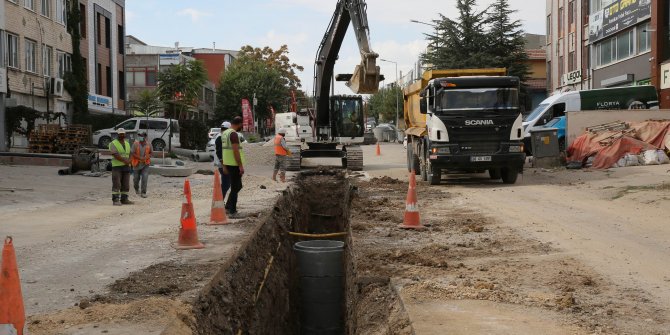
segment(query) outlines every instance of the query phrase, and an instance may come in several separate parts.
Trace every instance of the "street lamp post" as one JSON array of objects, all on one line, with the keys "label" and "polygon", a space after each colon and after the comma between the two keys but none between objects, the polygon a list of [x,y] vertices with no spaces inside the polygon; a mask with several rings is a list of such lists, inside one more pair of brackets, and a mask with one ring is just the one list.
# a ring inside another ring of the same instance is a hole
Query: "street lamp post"
[{"label": "street lamp post", "polygon": [[[379,60],[384,62],[393,63],[395,66],[395,71],[396,79],[395,84],[396,88],[399,88],[399,82],[398,73],[397,62],[383,59],[380,58]],[[398,92],[394,92],[394,93],[396,97],[396,120],[395,125],[397,129],[399,126],[399,99]]]}]

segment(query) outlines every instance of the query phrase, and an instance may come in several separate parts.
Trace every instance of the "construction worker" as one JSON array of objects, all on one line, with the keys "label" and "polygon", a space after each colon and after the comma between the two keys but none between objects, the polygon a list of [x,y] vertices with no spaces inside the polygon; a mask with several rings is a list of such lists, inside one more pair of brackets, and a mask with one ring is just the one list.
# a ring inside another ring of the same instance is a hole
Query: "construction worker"
[{"label": "construction worker", "polygon": [[[133,144],[131,151],[131,163],[133,170],[133,183],[136,194],[141,195],[142,199],[147,197],[147,187],[152,150],[151,145],[147,142],[147,133],[140,133],[137,140]],[[141,181],[141,190],[140,187],[140,179]]]},{"label": "construction worker", "polygon": [[128,199],[129,185],[130,181],[131,163],[130,157],[131,147],[129,143],[125,139],[126,132],[124,128],[118,128],[116,131],[119,137],[109,144],[109,149],[113,157],[112,160],[112,182],[113,180],[112,195],[113,205],[118,206],[123,205],[121,204],[130,205],[134,203]]},{"label": "construction worker", "polygon": [[280,128],[277,132],[277,134],[274,139],[274,149],[276,158],[272,180],[276,182],[276,177],[279,172],[281,182],[286,182],[285,177],[286,172],[285,168],[286,162],[286,157],[291,154],[291,153],[286,144],[285,135],[286,137],[286,129]]},{"label": "construction worker", "polygon": [[224,200],[227,192],[230,188],[230,180],[229,175],[223,173],[223,165],[222,161],[223,157],[222,150],[222,140],[221,135],[227,130],[231,128],[231,123],[225,120],[221,125],[221,131],[217,136],[215,140],[215,154],[214,165],[218,168],[221,178],[221,186],[223,198]]},{"label": "construction worker", "polygon": [[[240,117],[235,117],[231,123],[231,128],[221,134],[222,146],[222,152],[223,174],[230,178],[230,194],[226,203],[225,208],[231,217],[235,217],[237,213],[237,206],[238,194],[242,187],[242,177],[244,174],[244,169],[245,157],[238,132],[242,129],[243,119]],[[224,189],[224,195],[228,189]]]}]

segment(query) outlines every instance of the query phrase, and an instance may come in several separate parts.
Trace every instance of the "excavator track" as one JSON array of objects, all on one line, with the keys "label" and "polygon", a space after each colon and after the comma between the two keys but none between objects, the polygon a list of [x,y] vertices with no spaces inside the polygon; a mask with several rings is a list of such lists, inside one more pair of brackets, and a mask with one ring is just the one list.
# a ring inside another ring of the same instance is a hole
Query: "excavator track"
[{"label": "excavator track", "polygon": [[363,154],[362,150],[360,146],[347,146],[343,149],[346,153],[345,158],[343,158],[343,167],[352,171],[363,171]]},{"label": "excavator track", "polygon": [[286,157],[286,161],[285,162],[286,166],[285,167],[287,171],[300,171],[301,167],[301,147],[299,146],[289,146],[289,150],[290,150],[292,154],[291,155]]}]

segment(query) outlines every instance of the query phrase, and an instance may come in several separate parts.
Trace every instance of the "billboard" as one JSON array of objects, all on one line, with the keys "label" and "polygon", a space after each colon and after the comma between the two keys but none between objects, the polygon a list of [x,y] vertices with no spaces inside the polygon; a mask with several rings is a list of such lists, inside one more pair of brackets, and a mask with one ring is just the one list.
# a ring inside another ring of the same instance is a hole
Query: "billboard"
[{"label": "billboard", "polygon": [[253,132],[254,130],[254,121],[252,109],[250,103],[248,99],[242,99],[242,103],[241,101],[242,106],[243,126],[243,131],[246,132]]},{"label": "billboard", "polygon": [[651,17],[651,0],[616,0],[602,10],[591,14],[589,18],[589,42],[593,43],[597,41],[613,35],[625,29],[633,26]]}]

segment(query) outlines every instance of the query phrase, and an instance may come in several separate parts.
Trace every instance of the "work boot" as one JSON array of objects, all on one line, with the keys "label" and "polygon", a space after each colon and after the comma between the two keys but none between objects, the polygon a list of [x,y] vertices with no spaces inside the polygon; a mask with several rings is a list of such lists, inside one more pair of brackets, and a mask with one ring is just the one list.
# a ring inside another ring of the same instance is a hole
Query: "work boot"
[{"label": "work boot", "polygon": [[139,187],[135,187],[134,189],[137,195],[140,195],[140,191]]},{"label": "work boot", "polygon": [[143,198],[147,198],[148,197],[146,193],[142,193],[141,196]]},{"label": "work boot", "polygon": [[127,199],[123,199],[122,201],[121,199],[121,204],[126,205],[132,205],[135,203]]},{"label": "work boot", "polygon": [[120,201],[116,200],[113,201],[113,206],[120,206],[122,205]]}]

